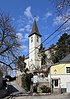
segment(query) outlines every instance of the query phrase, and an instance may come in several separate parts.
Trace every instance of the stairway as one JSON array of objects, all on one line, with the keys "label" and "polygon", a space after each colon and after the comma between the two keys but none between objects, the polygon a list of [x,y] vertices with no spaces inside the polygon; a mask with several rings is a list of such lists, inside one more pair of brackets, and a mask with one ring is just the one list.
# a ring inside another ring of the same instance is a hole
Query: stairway
[{"label": "stairway", "polygon": [[25,90],[21,87],[18,85],[16,81],[11,81],[13,82],[7,82],[8,86],[8,89],[9,93],[16,92],[21,92],[25,93]]}]

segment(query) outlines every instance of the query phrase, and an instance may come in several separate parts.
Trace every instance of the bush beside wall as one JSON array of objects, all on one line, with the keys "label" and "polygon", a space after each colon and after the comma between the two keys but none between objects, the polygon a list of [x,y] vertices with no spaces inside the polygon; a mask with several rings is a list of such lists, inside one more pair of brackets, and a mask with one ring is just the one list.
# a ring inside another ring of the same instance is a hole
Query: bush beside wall
[{"label": "bush beside wall", "polygon": [[51,92],[51,88],[44,85],[40,87],[40,88],[42,92],[43,93],[47,93]]}]

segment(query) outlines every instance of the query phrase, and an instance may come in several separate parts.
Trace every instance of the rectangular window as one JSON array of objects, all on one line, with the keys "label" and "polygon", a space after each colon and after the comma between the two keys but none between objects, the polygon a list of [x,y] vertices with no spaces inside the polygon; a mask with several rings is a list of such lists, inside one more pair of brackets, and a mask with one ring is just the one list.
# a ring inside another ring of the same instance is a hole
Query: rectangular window
[{"label": "rectangular window", "polygon": [[31,44],[33,41],[33,37],[31,37]]},{"label": "rectangular window", "polygon": [[37,42],[39,42],[39,37],[37,35]]},{"label": "rectangular window", "polygon": [[56,88],[59,87],[59,79],[53,79],[52,82],[52,88]]},{"label": "rectangular window", "polygon": [[66,73],[70,73],[70,67],[66,67]]},{"label": "rectangular window", "polygon": [[54,84],[55,82],[55,87],[58,87],[58,80],[59,79],[55,80]]}]

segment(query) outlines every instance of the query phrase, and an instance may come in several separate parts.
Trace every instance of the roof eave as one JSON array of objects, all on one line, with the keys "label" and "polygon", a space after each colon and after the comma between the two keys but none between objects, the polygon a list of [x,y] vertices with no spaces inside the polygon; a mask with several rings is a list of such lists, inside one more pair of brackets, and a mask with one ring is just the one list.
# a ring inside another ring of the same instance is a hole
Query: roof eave
[{"label": "roof eave", "polygon": [[33,36],[31,35],[35,34],[39,36],[42,37],[41,35],[35,32],[31,34],[27,37]]}]

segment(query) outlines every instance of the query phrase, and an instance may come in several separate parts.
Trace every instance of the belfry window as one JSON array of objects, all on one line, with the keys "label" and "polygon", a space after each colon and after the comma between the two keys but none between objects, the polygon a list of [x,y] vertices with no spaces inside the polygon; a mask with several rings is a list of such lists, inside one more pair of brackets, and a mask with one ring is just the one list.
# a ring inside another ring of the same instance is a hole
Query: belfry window
[{"label": "belfry window", "polygon": [[39,42],[39,37],[37,35],[37,42]]},{"label": "belfry window", "polygon": [[31,37],[31,44],[33,41],[33,37]]}]

